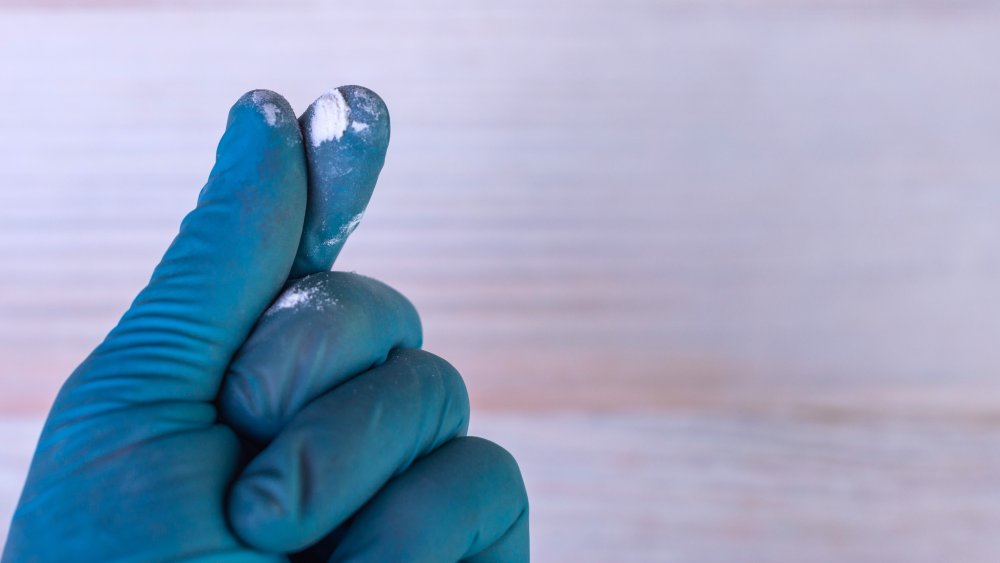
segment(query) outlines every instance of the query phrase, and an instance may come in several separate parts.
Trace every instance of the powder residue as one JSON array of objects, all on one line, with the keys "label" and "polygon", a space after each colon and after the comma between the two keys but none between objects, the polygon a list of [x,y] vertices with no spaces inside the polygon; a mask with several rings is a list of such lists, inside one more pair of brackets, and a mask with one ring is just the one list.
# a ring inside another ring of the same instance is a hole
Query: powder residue
[{"label": "powder residue", "polygon": [[361,109],[366,112],[373,115],[378,120],[381,116],[380,105],[376,100],[369,92],[369,91],[363,88],[359,88],[355,90],[356,102]]},{"label": "powder residue", "polygon": [[333,89],[323,95],[314,102],[310,125],[310,139],[314,147],[320,146],[323,142],[340,139],[348,127],[350,109],[342,93],[337,89]]},{"label": "powder residue", "polygon": [[280,114],[280,110],[275,104],[269,103],[264,103],[261,107],[265,117],[266,122],[271,126],[276,125],[278,116]]},{"label": "powder residue", "polygon": [[277,105],[271,102],[267,101],[267,98],[259,92],[254,92],[252,95],[252,100],[258,107],[264,116],[266,123],[270,126],[275,126],[281,111]]},{"label": "powder residue", "polygon": [[269,314],[280,310],[294,308],[301,306],[308,303],[315,297],[318,292],[318,288],[314,286],[312,287],[299,287],[293,288],[283,293],[267,312]]},{"label": "powder residue", "polygon": [[366,123],[353,121],[350,126],[353,132],[360,132],[365,130],[369,128],[369,125]]},{"label": "powder residue", "polygon": [[308,307],[314,310],[321,310],[330,308],[338,305],[338,299],[328,293],[319,285],[300,285],[285,291],[271,307],[265,313],[265,317],[278,311]]},{"label": "powder residue", "polygon": [[325,246],[332,246],[342,242],[355,230],[362,219],[364,212],[362,211],[354,216],[346,223],[341,227],[336,235],[324,243]]}]

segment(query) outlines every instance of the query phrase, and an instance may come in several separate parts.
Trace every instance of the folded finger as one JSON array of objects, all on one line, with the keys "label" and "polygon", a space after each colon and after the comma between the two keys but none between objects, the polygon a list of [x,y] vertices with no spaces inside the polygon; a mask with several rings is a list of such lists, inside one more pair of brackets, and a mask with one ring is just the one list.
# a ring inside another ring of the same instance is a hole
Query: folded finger
[{"label": "folded finger", "polygon": [[524,485],[516,460],[501,447],[482,438],[466,437],[452,440],[417,462],[389,483],[355,516],[329,561],[400,561],[415,562],[462,561],[515,563],[529,561],[528,506]]},{"label": "folded finger", "polygon": [[260,442],[268,441],[309,402],[351,377],[384,361],[392,348],[419,348],[422,336],[419,317],[414,307],[403,295],[377,280],[356,274],[343,272],[322,272],[292,283],[265,313],[235,357],[224,379],[218,402],[223,420],[245,437]]},{"label": "folded finger", "polygon": [[324,537],[368,501],[386,482],[418,458],[467,430],[469,406],[467,393],[461,377],[450,364],[432,354],[418,350],[394,350],[385,363],[349,380],[306,406],[245,469],[235,482],[230,495],[229,514],[234,531],[248,544],[264,551],[289,552],[303,548]]}]

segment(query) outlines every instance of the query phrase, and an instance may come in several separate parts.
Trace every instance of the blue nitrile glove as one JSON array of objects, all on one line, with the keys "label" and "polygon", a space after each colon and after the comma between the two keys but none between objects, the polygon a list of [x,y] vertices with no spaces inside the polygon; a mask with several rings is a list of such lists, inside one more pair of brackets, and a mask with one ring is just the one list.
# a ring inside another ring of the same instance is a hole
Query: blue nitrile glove
[{"label": "blue nitrile glove", "polygon": [[366,205],[383,162],[389,134],[388,115],[380,98],[361,87],[342,87],[319,98],[298,123],[286,100],[269,91],[254,91],[241,98],[232,109],[211,176],[152,278],[114,329],[63,385],[45,424],[3,555],[4,563],[39,561],[457,561],[527,561],[527,501],[517,465],[504,450],[485,440],[465,437],[469,402],[461,378],[446,361],[420,350],[421,330],[417,313],[405,298],[380,282],[354,274],[327,272]]}]

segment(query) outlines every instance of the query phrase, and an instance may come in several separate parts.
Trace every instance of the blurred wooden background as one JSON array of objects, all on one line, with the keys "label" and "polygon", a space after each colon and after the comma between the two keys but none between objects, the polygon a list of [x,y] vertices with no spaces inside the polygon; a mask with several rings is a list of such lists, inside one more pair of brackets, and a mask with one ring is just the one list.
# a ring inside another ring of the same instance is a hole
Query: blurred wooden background
[{"label": "blurred wooden background", "polygon": [[427,348],[453,361],[466,377],[475,404],[473,431],[502,442],[521,460],[531,496],[533,552],[537,561],[1000,561],[1000,263],[1000,7],[981,1],[584,0],[278,2],[217,0],[207,2],[0,0],[0,515],[0,535],[5,531],[43,413],[62,379],[106,333],[144,282],[206,178],[229,105],[244,91],[262,86],[283,93],[299,111],[329,86],[359,82],[381,92],[392,112],[394,141],[370,210],[337,265],[382,279],[409,295],[424,315]]}]

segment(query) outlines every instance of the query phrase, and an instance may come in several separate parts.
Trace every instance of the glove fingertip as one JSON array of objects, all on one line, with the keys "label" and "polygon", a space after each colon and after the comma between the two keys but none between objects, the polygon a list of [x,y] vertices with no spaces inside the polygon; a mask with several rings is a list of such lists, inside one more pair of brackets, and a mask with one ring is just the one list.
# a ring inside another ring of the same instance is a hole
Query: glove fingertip
[{"label": "glove fingertip", "polygon": [[389,139],[389,113],[383,100],[370,89],[351,85],[330,90],[315,100],[300,118],[309,170],[309,199],[303,236],[290,277],[294,279],[330,269],[348,237],[360,223],[384,163]]}]

